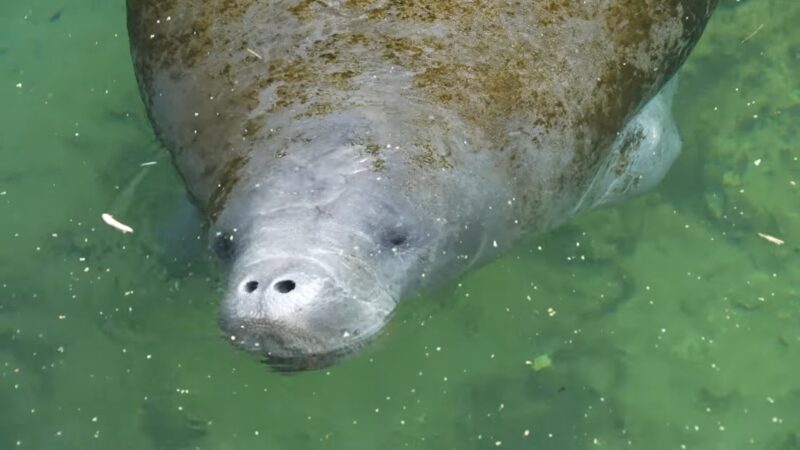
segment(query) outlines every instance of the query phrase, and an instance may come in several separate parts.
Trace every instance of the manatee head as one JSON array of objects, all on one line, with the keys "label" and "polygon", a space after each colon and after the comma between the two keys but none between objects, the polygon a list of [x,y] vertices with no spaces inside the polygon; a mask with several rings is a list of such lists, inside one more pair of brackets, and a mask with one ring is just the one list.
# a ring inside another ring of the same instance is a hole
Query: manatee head
[{"label": "manatee head", "polygon": [[414,283],[412,272],[419,263],[426,240],[431,238],[413,217],[413,211],[386,192],[364,186],[345,191],[330,203],[299,203],[281,208],[261,211],[252,210],[251,224],[233,233],[221,232],[215,245],[223,256],[231,258],[229,281],[221,309],[221,326],[234,343],[246,349],[263,353],[270,365],[287,370],[316,368],[328,365],[369,341],[385,324],[403,293]]},{"label": "manatee head", "polygon": [[462,228],[464,224],[452,224],[427,209],[429,189],[409,181],[409,166],[401,159],[386,155],[386,168],[376,168],[371,148],[342,136],[294,145],[278,158],[252,156],[242,170],[241,179],[226,199],[223,212],[211,228],[212,245],[220,256],[230,264],[229,281],[221,306],[220,324],[226,336],[237,346],[262,354],[271,366],[289,371],[324,367],[362,347],[383,328],[401,298],[433,279],[441,279],[439,267],[452,268],[460,252],[444,250],[452,246],[451,226]]}]

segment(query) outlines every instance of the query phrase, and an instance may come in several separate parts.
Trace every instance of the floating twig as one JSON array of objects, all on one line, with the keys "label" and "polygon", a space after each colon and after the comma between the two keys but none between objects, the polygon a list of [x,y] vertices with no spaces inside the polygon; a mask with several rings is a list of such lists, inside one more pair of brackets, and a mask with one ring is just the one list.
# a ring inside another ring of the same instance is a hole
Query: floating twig
[{"label": "floating twig", "polygon": [[773,236],[759,232],[758,235],[759,236],[764,239],[776,245],[783,245],[785,242],[783,240]]},{"label": "floating twig", "polygon": [[119,230],[123,233],[133,233],[133,228],[116,220],[112,215],[107,213],[102,213],[101,217],[104,222],[110,226]]},{"label": "floating twig", "polygon": [[764,26],[764,24],[760,24],[752,33],[743,39],[740,43],[744,43],[754,37]]}]

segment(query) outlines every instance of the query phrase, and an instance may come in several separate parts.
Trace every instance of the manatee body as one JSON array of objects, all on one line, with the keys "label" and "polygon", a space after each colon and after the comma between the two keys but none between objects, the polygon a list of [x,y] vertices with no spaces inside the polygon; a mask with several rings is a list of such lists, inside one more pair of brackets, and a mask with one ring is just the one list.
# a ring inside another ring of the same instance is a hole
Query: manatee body
[{"label": "manatee body", "polygon": [[324,366],[364,345],[384,326],[399,300],[426,286],[447,280],[493,259],[526,237],[550,229],[582,211],[621,200],[658,183],[681,147],[670,115],[671,79],[700,36],[717,0],[610,0],[599,2],[552,0],[214,0],[127,0],[131,47],[140,90],[156,133],[170,150],[192,196],[207,217],[212,248],[230,265],[229,286],[221,305],[220,324],[227,335],[240,346],[262,353],[274,366],[291,370]]}]

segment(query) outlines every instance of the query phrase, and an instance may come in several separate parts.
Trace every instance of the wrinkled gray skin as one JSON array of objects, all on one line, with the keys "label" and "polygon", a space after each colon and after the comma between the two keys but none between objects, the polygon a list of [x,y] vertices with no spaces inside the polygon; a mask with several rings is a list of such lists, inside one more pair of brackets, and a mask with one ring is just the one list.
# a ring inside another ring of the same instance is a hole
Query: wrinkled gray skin
[{"label": "wrinkled gray skin", "polygon": [[524,7],[510,1],[400,0],[271,0],[128,0],[129,28],[137,77],[154,129],[171,152],[191,194],[207,216],[212,246],[230,264],[229,285],[221,306],[220,325],[235,344],[263,354],[271,364],[285,371],[323,367],[363,346],[383,328],[399,300],[427,286],[449,280],[506,252],[522,239],[547,230],[582,211],[619,201],[657,184],[681,147],[668,109],[674,87],[663,88],[698,39],[716,3],[712,0],[611,0],[597,4],[551,0],[534,0]]}]

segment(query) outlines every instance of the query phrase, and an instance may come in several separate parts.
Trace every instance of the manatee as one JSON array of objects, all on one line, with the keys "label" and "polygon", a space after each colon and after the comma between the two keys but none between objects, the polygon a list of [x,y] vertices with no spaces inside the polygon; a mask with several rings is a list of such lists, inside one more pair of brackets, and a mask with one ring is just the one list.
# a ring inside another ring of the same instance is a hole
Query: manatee
[{"label": "manatee", "polygon": [[589,2],[562,0],[252,0],[127,0],[128,26],[135,72],[148,116],[208,224],[209,245],[222,259],[228,282],[218,317],[223,334],[241,348],[257,352],[279,370],[303,370],[330,365],[366,346],[383,329],[399,301],[460,276],[582,212],[618,202],[648,189],[661,179],[681,148],[670,110],[674,76],[701,35],[717,0],[610,0]]}]

